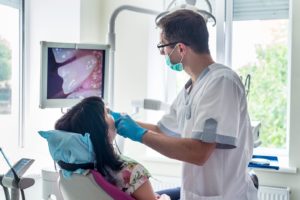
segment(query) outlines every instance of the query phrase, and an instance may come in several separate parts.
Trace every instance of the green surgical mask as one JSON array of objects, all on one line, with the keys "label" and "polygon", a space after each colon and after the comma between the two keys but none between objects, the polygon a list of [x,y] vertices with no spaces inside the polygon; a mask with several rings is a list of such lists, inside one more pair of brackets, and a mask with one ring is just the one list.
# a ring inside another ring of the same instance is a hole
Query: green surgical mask
[{"label": "green surgical mask", "polygon": [[181,59],[179,63],[173,64],[171,62],[170,57],[173,52],[175,49],[177,45],[176,45],[169,55],[166,55],[165,58],[167,66],[169,66],[172,70],[177,71],[181,71],[183,70],[183,66],[182,62],[183,56]]}]

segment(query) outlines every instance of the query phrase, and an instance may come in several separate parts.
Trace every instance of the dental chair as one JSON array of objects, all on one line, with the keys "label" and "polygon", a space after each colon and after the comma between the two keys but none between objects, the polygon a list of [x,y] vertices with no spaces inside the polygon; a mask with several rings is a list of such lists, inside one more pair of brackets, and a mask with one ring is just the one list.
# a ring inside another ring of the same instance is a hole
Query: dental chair
[{"label": "dental chair", "polygon": [[60,171],[59,175],[58,184],[64,200],[71,200],[82,199],[97,200],[101,199],[106,200],[113,200],[113,198],[108,195],[102,188],[98,186],[93,177],[92,174],[84,175],[77,174],[73,174],[70,178],[67,179],[63,177],[62,173]]},{"label": "dental chair", "polygon": [[105,180],[101,174],[94,170],[90,170],[90,172],[86,175],[73,173],[71,177],[65,178],[60,170],[59,174],[58,185],[64,199],[65,200],[81,200],[85,199],[92,200],[134,200],[133,198]]},{"label": "dental chair", "polygon": [[[40,135],[47,140],[50,153],[53,159],[60,167],[60,172],[56,172],[58,178],[56,184],[52,187],[58,187],[64,200],[134,200],[131,196],[122,191],[118,188],[107,181],[99,172],[95,170],[94,155],[92,144],[88,133],[83,135],[79,134],[57,130],[51,130],[49,131],[39,131]],[[48,185],[51,189],[52,185]]]}]

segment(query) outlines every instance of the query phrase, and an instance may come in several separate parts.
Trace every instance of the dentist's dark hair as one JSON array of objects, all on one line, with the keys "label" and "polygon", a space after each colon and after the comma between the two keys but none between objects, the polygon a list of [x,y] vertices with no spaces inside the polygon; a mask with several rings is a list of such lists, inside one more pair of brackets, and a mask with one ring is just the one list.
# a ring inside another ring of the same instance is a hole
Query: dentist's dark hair
[{"label": "dentist's dark hair", "polygon": [[162,29],[162,33],[166,40],[171,43],[174,42],[180,42],[185,44],[192,48],[195,52],[209,54],[210,52],[208,43],[209,39],[209,35],[207,27],[206,22],[202,15],[192,10],[182,9],[183,10],[178,10],[171,13],[163,17],[157,22],[157,26]]},{"label": "dentist's dark hair", "polygon": [[119,171],[122,169],[123,163],[115,152],[111,143],[109,140],[108,131],[108,125],[105,119],[105,105],[101,98],[95,96],[93,97],[88,97],[84,99],[80,102],[74,106],[57,121],[55,125],[55,129],[60,130],[82,134],[89,133],[91,141],[92,142],[96,159],[96,165],[97,171],[101,173],[103,176],[107,177],[110,182],[114,184],[116,182],[109,171]]}]

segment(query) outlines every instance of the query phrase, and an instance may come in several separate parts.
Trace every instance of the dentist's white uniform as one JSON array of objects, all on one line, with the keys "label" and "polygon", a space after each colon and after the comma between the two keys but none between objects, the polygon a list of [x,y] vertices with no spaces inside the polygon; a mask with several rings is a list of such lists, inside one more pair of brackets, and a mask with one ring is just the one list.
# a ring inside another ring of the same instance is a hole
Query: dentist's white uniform
[{"label": "dentist's white uniform", "polygon": [[159,121],[158,125],[164,133],[185,138],[192,138],[209,143],[217,143],[216,149],[204,165],[200,166],[183,162],[183,169],[181,191],[181,200],[257,200],[257,191],[248,173],[247,166],[252,156],[253,148],[253,141],[249,116],[248,117],[246,98],[244,88],[237,74],[227,67],[216,63],[209,66],[198,78],[190,91],[191,81],[189,81],[173,103],[169,112]]}]

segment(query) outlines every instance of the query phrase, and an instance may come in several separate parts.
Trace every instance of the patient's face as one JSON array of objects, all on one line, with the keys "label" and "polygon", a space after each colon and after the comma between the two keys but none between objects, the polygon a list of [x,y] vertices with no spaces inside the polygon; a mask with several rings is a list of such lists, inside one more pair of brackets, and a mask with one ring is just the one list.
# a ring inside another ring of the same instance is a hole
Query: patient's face
[{"label": "patient's face", "polygon": [[114,120],[112,116],[106,112],[105,115],[106,115],[105,119],[106,117],[106,121],[109,128],[108,130],[108,134],[110,142],[112,142],[114,139],[116,135],[116,131],[115,124]]}]

